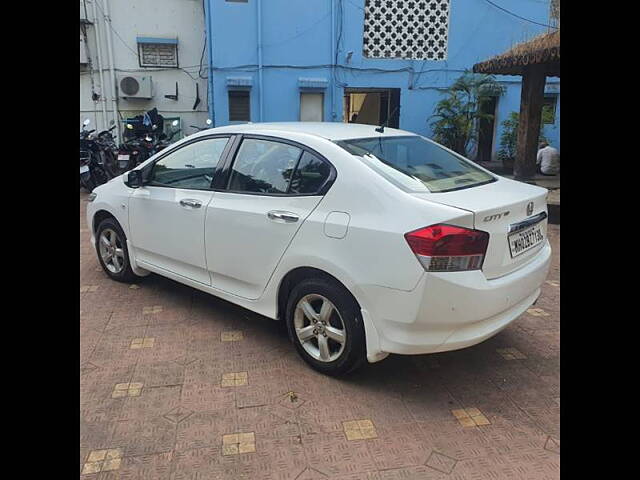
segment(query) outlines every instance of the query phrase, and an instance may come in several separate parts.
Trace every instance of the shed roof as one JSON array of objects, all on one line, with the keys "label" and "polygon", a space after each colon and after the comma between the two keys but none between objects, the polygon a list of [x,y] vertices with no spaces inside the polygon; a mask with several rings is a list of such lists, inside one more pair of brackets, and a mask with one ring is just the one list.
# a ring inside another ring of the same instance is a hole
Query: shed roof
[{"label": "shed roof", "polygon": [[473,72],[477,73],[515,75],[522,75],[525,67],[531,65],[543,65],[547,76],[560,76],[560,31],[558,30],[553,32],[542,34],[526,42],[519,43],[507,51],[483,62],[477,63],[473,66]]}]

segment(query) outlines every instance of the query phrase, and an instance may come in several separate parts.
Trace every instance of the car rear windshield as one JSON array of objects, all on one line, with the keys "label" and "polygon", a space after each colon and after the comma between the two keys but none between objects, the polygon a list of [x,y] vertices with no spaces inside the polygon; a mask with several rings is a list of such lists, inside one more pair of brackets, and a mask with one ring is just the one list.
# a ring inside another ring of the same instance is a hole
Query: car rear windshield
[{"label": "car rear windshield", "polygon": [[469,161],[448,151],[439,145],[420,136],[408,136],[378,137],[341,140],[335,142],[350,153],[362,159],[367,165],[392,182],[405,189],[416,191],[443,192],[467,188],[495,181],[494,177],[475,166]]}]

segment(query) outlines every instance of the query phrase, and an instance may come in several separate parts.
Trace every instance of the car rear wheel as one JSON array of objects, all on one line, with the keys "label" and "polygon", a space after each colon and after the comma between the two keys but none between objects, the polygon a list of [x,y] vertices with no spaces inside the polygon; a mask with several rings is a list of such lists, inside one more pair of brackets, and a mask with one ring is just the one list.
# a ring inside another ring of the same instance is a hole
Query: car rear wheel
[{"label": "car rear wheel", "polygon": [[304,279],[291,292],[287,305],[286,323],[289,335],[301,357],[313,368],[325,374],[337,376],[353,371],[362,365],[366,357],[365,337],[363,323],[359,307],[356,301],[343,286],[332,280],[323,278]]},{"label": "car rear wheel", "polygon": [[132,271],[127,246],[126,237],[122,229],[116,220],[112,218],[105,218],[99,225],[96,232],[96,249],[99,261],[103,269],[108,276],[114,280],[122,282],[130,283],[138,281],[143,277],[138,276]]}]

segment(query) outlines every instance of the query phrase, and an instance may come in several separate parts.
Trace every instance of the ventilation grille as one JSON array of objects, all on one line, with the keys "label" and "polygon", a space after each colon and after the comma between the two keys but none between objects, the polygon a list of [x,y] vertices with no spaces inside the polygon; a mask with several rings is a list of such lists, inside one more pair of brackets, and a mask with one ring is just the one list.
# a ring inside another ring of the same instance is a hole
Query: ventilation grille
[{"label": "ventilation grille", "polygon": [[176,67],[178,66],[177,51],[177,44],[171,44],[138,43],[139,50],[140,62],[140,66]]},{"label": "ventilation grille", "polygon": [[447,56],[448,32],[450,0],[365,0],[363,52],[364,56],[370,58],[396,58],[430,60],[446,60]]}]

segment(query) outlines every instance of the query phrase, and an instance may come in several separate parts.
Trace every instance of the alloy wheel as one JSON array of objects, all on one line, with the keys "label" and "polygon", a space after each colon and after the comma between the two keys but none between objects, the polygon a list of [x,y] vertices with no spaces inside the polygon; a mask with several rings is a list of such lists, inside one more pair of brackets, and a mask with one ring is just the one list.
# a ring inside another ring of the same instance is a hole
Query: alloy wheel
[{"label": "alloy wheel", "polygon": [[111,273],[118,274],[125,268],[125,260],[124,251],[121,239],[115,231],[110,228],[106,228],[101,233],[99,239],[99,252],[102,260],[105,266]]},{"label": "alloy wheel", "polygon": [[298,340],[307,353],[315,359],[322,362],[330,362],[336,360],[342,353],[346,344],[347,332],[340,313],[331,301],[322,295],[314,294],[307,294],[299,300],[294,311],[294,328]]}]

